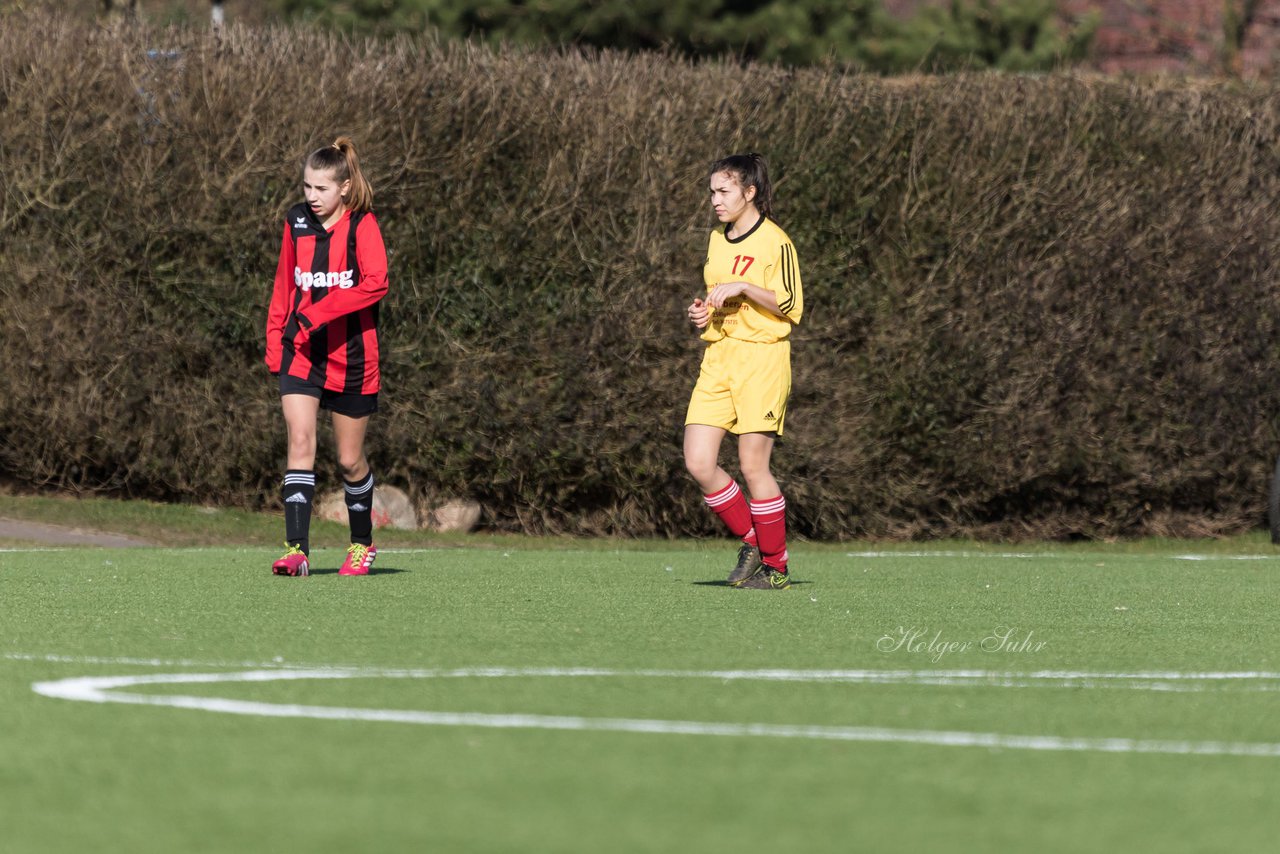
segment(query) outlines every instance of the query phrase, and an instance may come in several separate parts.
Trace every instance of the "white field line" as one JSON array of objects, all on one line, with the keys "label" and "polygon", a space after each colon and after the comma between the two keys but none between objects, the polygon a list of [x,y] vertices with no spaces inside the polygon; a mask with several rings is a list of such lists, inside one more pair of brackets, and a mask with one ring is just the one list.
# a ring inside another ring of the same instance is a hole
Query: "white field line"
[{"label": "white field line", "polygon": [[1230,555],[1213,555],[1186,554],[1173,556],[1173,559],[1187,561],[1208,561],[1217,560],[1250,561],[1280,560],[1280,554],[1272,555],[1252,554]]},{"label": "white field line", "polygon": [[[204,661],[181,659],[78,656],[11,652],[0,655],[3,659],[18,661],[37,661],[50,663],[166,667],[262,668],[286,666],[283,658],[278,658],[272,662],[252,662]],[[297,667],[306,665],[291,665]]]},{"label": "white field line", "polygon": [[[219,553],[256,554],[279,551],[277,547],[261,546],[216,546],[212,547],[190,546],[169,547],[149,544],[136,546],[94,545],[11,547],[0,548],[0,553],[35,554],[54,552],[81,551],[104,552],[126,550],[133,552],[153,552],[160,551],[187,554]],[[507,557],[523,550],[488,548],[481,549],[452,545],[450,546],[414,548],[379,547],[379,554],[439,554],[453,552],[462,552],[493,555],[498,554]],[[337,546],[325,547],[321,546],[312,550],[318,553],[328,551],[339,555],[345,550]],[[643,552],[629,552],[609,551],[599,553],[612,554],[643,554]]]},{"label": "white field line", "polygon": [[1170,560],[1191,561],[1280,561],[1280,550],[1275,554],[1184,554],[1167,556],[1143,554],[1097,552],[1083,552],[1075,554],[1057,553],[1031,553],[964,551],[860,551],[844,553],[846,557],[874,559],[891,558],[944,558],[948,559],[1047,560],[1081,560],[1158,559],[1165,557]]},{"label": "white field line", "polygon": [[[962,551],[949,550],[945,551],[866,551],[846,552],[845,557],[870,559],[897,558],[992,559],[1007,560],[1088,560],[1155,559],[1166,557],[1171,560],[1190,561],[1280,561],[1280,550],[1275,554],[1186,554],[1162,556],[1124,553],[1082,552],[1077,554]],[[177,547],[143,546],[128,548],[132,551],[163,551],[194,554],[214,552],[257,553],[268,549],[264,547]],[[0,553],[35,554],[90,549],[94,551],[109,551],[118,547],[85,546],[81,547],[23,547],[0,548]],[[386,548],[378,550],[382,554],[439,554],[449,552],[472,551],[464,547],[444,546],[433,548]],[[504,557],[518,550],[506,549],[502,551]],[[497,550],[486,550],[489,555]],[[620,552],[606,552],[613,555]]]},{"label": "white field line", "polygon": [[64,656],[52,653],[11,653],[0,656],[11,661],[35,661],[76,665],[127,665],[145,667],[218,667],[286,670],[299,673],[323,672],[364,673],[390,679],[437,679],[441,677],[545,677],[564,676],[641,677],[802,682],[855,682],[861,684],[926,685],[1038,685],[1047,688],[1077,688],[1084,682],[1128,688],[1133,685],[1149,691],[1148,685],[1175,682],[1220,689],[1210,682],[1228,682],[1232,688],[1245,688],[1245,682],[1255,682],[1259,685],[1274,683],[1280,691],[1280,671],[1090,671],[1046,670],[1025,672],[982,670],[781,670],[652,670],[615,670],[599,667],[467,667],[437,668],[371,667],[363,665],[310,665],[300,662],[288,662],[278,657],[268,662],[199,661],[191,658],[141,658],[85,656]]},{"label": "white field line", "polygon": [[159,706],[261,717],[406,723],[421,725],[687,735],[769,737],[1050,751],[1266,757],[1280,758],[1280,744],[1210,741],[1154,740],[1119,738],[1070,738],[1054,736],[858,727],[715,723],[691,721],[399,710],[281,704],[195,696],[138,694],[120,690],[131,686],[257,682],[312,679],[392,678],[426,678],[443,675],[498,676],[702,675],[708,679],[733,673],[738,678],[772,678],[764,674],[799,673],[787,671],[709,671],[701,675],[689,672],[476,668],[450,671],[368,669],[255,670],[233,673],[163,674],[132,676],[82,677],[33,684],[33,690],[43,696],[75,701]]},{"label": "white field line", "polygon": [[846,557],[867,558],[975,558],[1015,559],[1030,559],[1034,558],[1057,559],[1067,556],[1050,553],[1002,553],[971,551],[860,551],[846,553]]},{"label": "white field line", "polygon": [[[1134,671],[1126,672],[1047,670],[1024,672],[965,669],[916,670],[838,669],[677,670],[655,669],[469,667],[459,668],[374,668],[358,665],[287,663],[282,657],[269,662],[78,656],[10,652],[0,656],[7,660],[75,664],[268,670],[298,674],[278,678],[500,678],[504,677],[543,678],[568,677],[699,679],[727,681],[807,682],[856,684],[1018,688],[1106,688],[1161,692],[1240,691],[1280,691],[1280,672],[1262,671]],[[143,684],[148,677],[123,676],[133,684]]]}]

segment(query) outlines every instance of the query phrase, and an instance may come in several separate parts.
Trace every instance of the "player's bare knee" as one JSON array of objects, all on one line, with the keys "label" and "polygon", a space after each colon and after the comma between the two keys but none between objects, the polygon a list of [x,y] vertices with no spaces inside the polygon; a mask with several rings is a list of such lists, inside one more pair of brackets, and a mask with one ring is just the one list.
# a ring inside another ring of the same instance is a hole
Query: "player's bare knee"
[{"label": "player's bare knee", "polygon": [[777,482],[770,470],[767,459],[763,461],[754,460],[749,462],[745,460],[741,460],[741,469],[743,478],[746,483],[748,491],[753,498],[757,500],[777,495],[779,491]]},{"label": "player's bare knee", "polygon": [[770,472],[768,456],[763,456],[751,454],[742,454],[739,460],[740,469],[744,478],[750,483],[772,478]]},{"label": "player's bare knee", "polygon": [[369,466],[362,452],[352,456],[341,454],[339,458],[339,468],[344,479],[350,482],[363,478],[367,474]]},{"label": "player's bare knee", "polygon": [[314,433],[291,433],[288,438],[288,452],[291,457],[306,456],[314,456],[316,449],[316,438]]},{"label": "player's bare knee", "polygon": [[701,454],[695,454],[685,453],[685,466],[690,475],[699,483],[703,483],[712,479],[718,466],[717,460]]}]

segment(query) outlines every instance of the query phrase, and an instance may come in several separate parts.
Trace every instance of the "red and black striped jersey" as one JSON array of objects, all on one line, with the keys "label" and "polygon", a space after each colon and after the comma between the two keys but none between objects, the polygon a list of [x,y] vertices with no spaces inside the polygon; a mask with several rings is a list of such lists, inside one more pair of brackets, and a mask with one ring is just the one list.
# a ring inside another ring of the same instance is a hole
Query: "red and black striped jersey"
[{"label": "red and black striped jersey", "polygon": [[372,394],[379,391],[378,303],[388,290],[386,250],[374,214],[346,212],[331,229],[326,229],[307,204],[297,204],[288,211],[268,315],[266,331],[266,363],[272,372],[280,372],[334,392]]}]

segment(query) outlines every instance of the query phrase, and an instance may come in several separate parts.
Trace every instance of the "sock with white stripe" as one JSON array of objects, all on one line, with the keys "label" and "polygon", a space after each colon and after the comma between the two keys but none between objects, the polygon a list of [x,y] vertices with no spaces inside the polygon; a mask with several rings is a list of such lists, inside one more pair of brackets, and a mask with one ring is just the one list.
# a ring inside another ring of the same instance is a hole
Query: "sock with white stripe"
[{"label": "sock with white stripe", "polygon": [[774,498],[750,502],[750,511],[762,558],[764,564],[778,571],[786,573],[788,558],[786,546],[785,517],[785,499],[780,495]]},{"label": "sock with white stripe", "polygon": [[316,472],[299,469],[290,469],[284,472],[284,487],[279,491],[284,499],[284,540],[290,545],[295,545],[309,555],[311,551],[311,505],[316,496]]},{"label": "sock with white stripe", "polygon": [[305,553],[309,553],[309,527],[315,489],[315,476],[312,470],[295,470],[291,469],[286,471],[282,489],[285,516],[286,540],[290,546],[297,546]]},{"label": "sock with white stripe", "polygon": [[372,510],[374,479],[371,471],[364,480],[355,483],[344,480],[344,495],[351,529],[351,542],[368,546],[372,544]]},{"label": "sock with white stripe", "polygon": [[733,535],[752,545],[756,545],[756,535],[752,528],[752,517],[746,499],[736,481],[731,480],[729,484],[715,493],[703,497],[710,509],[718,515]]}]

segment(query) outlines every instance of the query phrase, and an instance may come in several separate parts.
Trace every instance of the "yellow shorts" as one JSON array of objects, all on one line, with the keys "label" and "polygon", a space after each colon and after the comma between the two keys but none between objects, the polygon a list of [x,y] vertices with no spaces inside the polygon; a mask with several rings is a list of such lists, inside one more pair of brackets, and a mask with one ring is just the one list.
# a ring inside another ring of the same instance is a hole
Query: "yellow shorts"
[{"label": "yellow shorts", "polygon": [[754,343],[726,337],[707,345],[698,378],[689,403],[685,423],[719,427],[733,433],[771,432],[781,436],[791,387],[790,342],[786,340],[773,343]]}]

